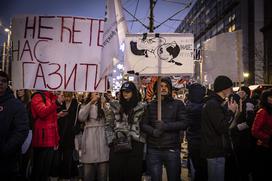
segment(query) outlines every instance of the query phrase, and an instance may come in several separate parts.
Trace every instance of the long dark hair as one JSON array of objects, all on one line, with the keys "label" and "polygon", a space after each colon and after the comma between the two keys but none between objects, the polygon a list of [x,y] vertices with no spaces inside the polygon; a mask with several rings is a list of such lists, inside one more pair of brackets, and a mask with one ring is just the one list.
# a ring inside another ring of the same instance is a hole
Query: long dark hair
[{"label": "long dark hair", "polygon": [[25,89],[23,89],[24,93],[24,94],[23,98],[19,97],[18,92],[20,90],[16,90],[16,98],[20,100],[25,104],[27,105],[30,101],[30,96],[31,98],[30,93],[30,91]]},{"label": "long dark hair", "polygon": [[[100,98],[98,100],[96,104],[98,108],[97,113],[98,115],[97,117],[100,121],[100,119],[105,117],[104,112],[102,108],[101,99],[101,94],[99,93],[100,94]],[[85,101],[85,104],[89,103],[91,101],[92,97],[92,93],[96,93],[94,92],[90,92],[90,94],[89,92]]]},{"label": "long dark hair", "polygon": [[261,99],[260,104],[261,108],[267,109],[266,110],[271,116],[272,112],[272,104],[268,103],[268,100],[267,100],[269,96],[272,96],[272,89],[266,89],[268,90],[264,90],[261,95]]},{"label": "long dark hair", "polygon": [[140,94],[134,83],[130,81],[131,82],[126,82],[129,83],[132,88],[131,90],[132,92],[132,96],[130,100],[126,100],[123,96],[123,91],[121,86],[120,94],[120,97],[119,102],[121,105],[121,113],[125,112],[127,114],[131,111],[132,111],[133,108],[137,106],[137,105],[140,100]]}]

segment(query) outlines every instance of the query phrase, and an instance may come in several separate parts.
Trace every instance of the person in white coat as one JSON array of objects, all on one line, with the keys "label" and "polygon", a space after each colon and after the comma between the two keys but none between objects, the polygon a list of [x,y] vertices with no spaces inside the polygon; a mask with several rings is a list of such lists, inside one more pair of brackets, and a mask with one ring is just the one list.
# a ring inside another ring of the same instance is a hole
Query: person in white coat
[{"label": "person in white coat", "polygon": [[109,148],[106,142],[105,133],[105,118],[102,107],[103,103],[101,101],[101,95],[95,92],[91,92],[87,97],[86,104],[81,106],[78,117],[79,121],[84,121],[85,125],[83,134],[82,139],[82,154],[80,159],[84,166],[84,181],[95,181],[93,180],[102,181],[107,181],[108,173],[109,149]]}]

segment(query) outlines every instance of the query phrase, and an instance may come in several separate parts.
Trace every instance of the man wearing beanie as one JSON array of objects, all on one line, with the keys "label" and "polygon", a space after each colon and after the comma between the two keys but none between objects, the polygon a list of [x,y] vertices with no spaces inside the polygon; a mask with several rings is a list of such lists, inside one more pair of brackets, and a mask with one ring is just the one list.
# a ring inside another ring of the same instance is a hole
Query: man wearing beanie
[{"label": "man wearing beanie", "polygon": [[[158,181],[162,180],[162,172],[163,164],[166,168],[168,181],[180,181],[181,168],[180,147],[180,130],[185,130],[187,127],[187,119],[186,114],[185,107],[182,101],[173,99],[172,94],[172,85],[170,77],[166,77],[161,79],[161,95],[162,101],[161,105],[162,109],[162,120],[158,120],[157,115],[157,99],[150,102],[145,113],[141,126],[141,131],[147,134],[147,156],[146,158],[148,175],[149,173],[152,181]],[[157,91],[157,84],[155,84],[154,88],[155,96]]]},{"label": "man wearing beanie", "polygon": [[232,119],[238,107],[237,103],[232,100],[227,101],[227,106],[224,106],[225,100],[232,93],[232,89],[233,83],[229,77],[221,75],[215,78],[214,85],[214,94],[211,95],[204,106],[202,112],[201,133],[202,137],[201,148],[201,153],[203,157],[207,159],[208,167],[208,181],[224,181],[225,173],[225,156],[227,155],[230,148],[228,132]]}]

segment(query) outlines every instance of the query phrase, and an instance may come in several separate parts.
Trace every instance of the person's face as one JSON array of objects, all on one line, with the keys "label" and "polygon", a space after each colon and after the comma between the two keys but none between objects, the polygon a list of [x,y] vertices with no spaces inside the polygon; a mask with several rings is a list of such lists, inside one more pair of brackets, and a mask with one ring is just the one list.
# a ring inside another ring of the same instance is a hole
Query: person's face
[{"label": "person's face", "polygon": [[238,93],[238,94],[242,100],[244,100],[246,96],[247,95],[245,91],[240,90]]},{"label": "person's face", "polygon": [[100,98],[100,94],[96,92],[92,92],[91,95],[92,99],[94,100],[98,100]]},{"label": "person's face", "polygon": [[268,103],[272,105],[272,96],[268,96],[267,101]]},{"label": "person's face", "polygon": [[62,103],[65,102],[65,98],[63,93],[62,92],[58,94],[58,101]]},{"label": "person's face", "polygon": [[111,92],[107,92],[105,95],[108,97],[106,98],[112,99],[112,97]]},{"label": "person's face", "polygon": [[22,89],[18,90],[17,89],[17,94],[19,98],[23,97],[25,95],[25,91]]},{"label": "person's face", "polygon": [[124,98],[124,99],[128,101],[129,100],[132,98],[132,93],[133,95],[132,91],[124,90],[123,92],[122,90],[122,94]]},{"label": "person's face", "polygon": [[162,82],[161,83],[161,95],[164,96],[168,95],[169,94],[169,90],[167,84],[168,83]]},{"label": "person's face", "polygon": [[5,92],[8,86],[8,83],[7,78],[0,76],[0,96],[4,95]]},{"label": "person's face", "polygon": [[65,95],[64,97],[65,101],[66,102],[70,102],[72,100],[72,96]]}]

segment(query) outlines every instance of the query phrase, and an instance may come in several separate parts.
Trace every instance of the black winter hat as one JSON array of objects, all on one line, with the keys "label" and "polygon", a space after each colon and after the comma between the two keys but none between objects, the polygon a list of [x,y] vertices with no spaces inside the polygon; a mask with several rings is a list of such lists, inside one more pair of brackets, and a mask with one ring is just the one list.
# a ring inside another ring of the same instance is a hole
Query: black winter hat
[{"label": "black winter hat", "polygon": [[249,97],[250,95],[250,89],[246,86],[242,86],[240,89],[240,90],[245,92]]},{"label": "black winter hat", "polygon": [[229,88],[233,86],[232,80],[228,77],[223,75],[221,75],[217,77],[216,78],[214,82],[214,92],[216,92],[216,93]]}]

